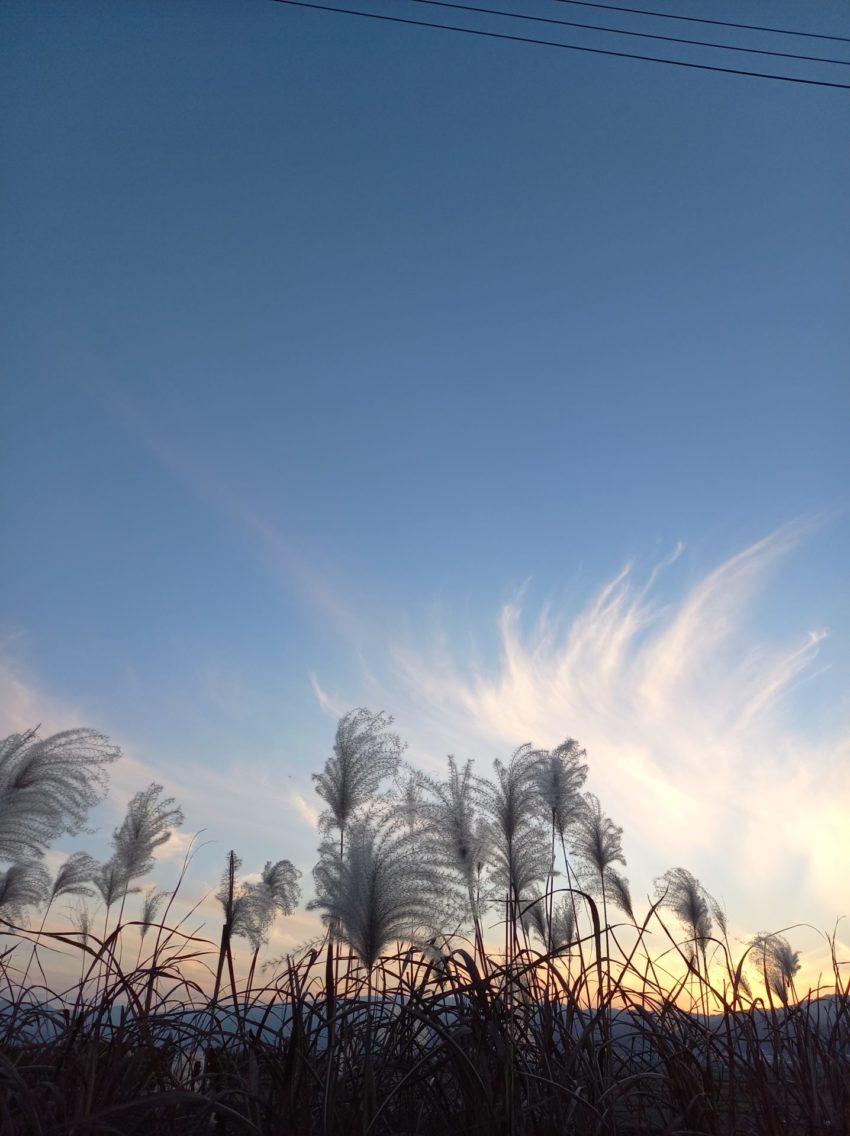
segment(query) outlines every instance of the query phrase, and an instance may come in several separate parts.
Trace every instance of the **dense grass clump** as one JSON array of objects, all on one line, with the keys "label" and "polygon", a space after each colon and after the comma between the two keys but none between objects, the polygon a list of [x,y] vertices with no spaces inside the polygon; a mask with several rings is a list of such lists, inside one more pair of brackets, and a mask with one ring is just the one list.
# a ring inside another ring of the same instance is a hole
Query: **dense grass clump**
[{"label": "dense grass clump", "polygon": [[[676,867],[660,878],[649,910],[637,920],[623,867],[622,831],[584,789],[584,752],[571,740],[550,753],[522,747],[485,782],[451,759],[445,782],[401,767],[401,745],[385,717],[358,710],[341,721],[333,756],[316,784],[326,804],[312,903],[325,925],[325,937],[265,966],[257,962],[273,918],[291,913],[300,896],[297,870],[287,861],[269,862],[254,882],[239,880],[239,859],[230,853],[218,895],[224,922],[217,942],[189,932],[174,914],[176,899],[148,889],[138,918],[125,917],[131,886],[183,813],[154,786],[133,799],[106,866],[76,853],[52,883],[36,858],[8,866],[1,888],[0,1134],[11,1134],[216,1133],[423,1136],[461,1133],[550,1134],[850,1135],[850,991],[832,938],[833,975],[829,987],[797,992],[798,956],[783,935],[762,933],[733,951],[722,908],[687,870]],[[59,991],[45,977],[55,951],[76,957],[77,978]],[[42,831],[58,831],[66,821],[53,797]],[[74,896],[73,927],[54,912],[61,895]],[[248,965],[238,966],[233,943],[240,935],[253,949]],[[84,905],[97,888],[102,902],[96,921]]]}]

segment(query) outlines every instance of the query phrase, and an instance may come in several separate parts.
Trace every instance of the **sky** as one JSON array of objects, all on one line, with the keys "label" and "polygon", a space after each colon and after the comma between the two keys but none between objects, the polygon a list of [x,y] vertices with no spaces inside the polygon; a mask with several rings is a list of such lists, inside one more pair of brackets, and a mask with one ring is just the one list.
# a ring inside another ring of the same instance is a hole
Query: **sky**
[{"label": "sky", "polygon": [[[629,877],[639,907],[665,869],[685,865],[724,903],[738,937],[804,923],[826,932],[850,909],[850,458],[849,93],[451,33],[253,0],[87,3],[8,0],[3,9],[0,138],[4,159],[0,445],[5,552],[0,600],[0,733],[85,725],[105,731],[124,751],[89,849],[102,856],[128,797],[155,779],[183,804],[187,824],[162,852],[156,879],[172,884],[192,834],[204,830],[184,890],[193,903],[214,889],[228,849],[236,848],[248,873],[285,856],[301,867],[309,894],[318,805],[311,779],[330,753],[337,717],[358,705],[393,714],[411,763],[438,774],[451,751],[483,772],[525,741],[550,748],[572,735],[588,748],[589,785],[623,830]],[[848,70],[465,15],[466,25],[845,83]],[[537,0],[526,13],[850,59],[848,44],[648,20]],[[710,17],[850,36],[850,19],[840,5],[713,3]],[[368,10],[451,23],[451,13],[402,0],[373,0]],[[303,908],[272,939],[282,949],[309,938],[318,924]],[[823,938],[804,927],[790,934],[814,975],[825,959]],[[200,905],[215,938],[215,903]]]}]

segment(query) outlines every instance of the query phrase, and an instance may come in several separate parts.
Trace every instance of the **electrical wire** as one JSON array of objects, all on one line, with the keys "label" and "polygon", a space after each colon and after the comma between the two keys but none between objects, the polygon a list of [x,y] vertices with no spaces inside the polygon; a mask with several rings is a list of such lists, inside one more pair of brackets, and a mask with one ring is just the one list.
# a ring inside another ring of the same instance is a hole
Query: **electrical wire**
[{"label": "electrical wire", "polygon": [[824,64],[850,66],[850,61],[726,44],[721,44],[691,39],[609,27],[605,26],[511,12],[459,3],[452,3],[447,0],[410,0],[410,2],[447,9],[472,12],[537,23],[583,29],[612,34],[727,51],[731,51]]},{"label": "electrical wire", "polygon": [[726,21],[653,11],[584,0],[556,0],[556,2],[565,3],[575,6],[674,20],[712,25],[743,30],[748,30],[849,43],[850,37],[840,36],[756,25],[743,24]]},{"label": "electrical wire", "polygon": [[711,65],[567,43],[503,33],[450,25],[434,22],[370,12],[301,0],[274,0],[274,2],[305,9],[352,16],[410,26],[431,28],[492,39],[557,48],[564,50],[663,64],[684,68],[818,87],[845,90],[850,90],[850,84]]}]

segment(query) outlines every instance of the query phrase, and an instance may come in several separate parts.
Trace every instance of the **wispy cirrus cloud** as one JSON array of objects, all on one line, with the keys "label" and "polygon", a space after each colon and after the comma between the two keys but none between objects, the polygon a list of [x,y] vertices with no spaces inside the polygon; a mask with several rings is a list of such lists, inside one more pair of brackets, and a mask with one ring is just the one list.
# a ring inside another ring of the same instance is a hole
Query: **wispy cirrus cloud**
[{"label": "wispy cirrus cloud", "polygon": [[173,436],[138,405],[127,390],[114,381],[100,386],[103,402],[120,422],[143,444],[154,460],[186,490],[209,505],[223,518],[238,529],[265,565],[278,585],[288,593],[307,603],[328,624],[342,633],[351,634],[359,628],[359,621],[354,611],[326,572],[318,567],[316,551],[308,548],[303,538],[297,539],[277,520],[265,514],[245,497],[235,485],[221,475],[197,454],[189,451],[183,441]]},{"label": "wispy cirrus cloud", "polygon": [[317,701],[324,712],[330,717],[337,719],[343,716],[350,707],[346,706],[336,697],[328,693],[321,685],[315,672],[311,671],[309,677],[312,689]]},{"label": "wispy cirrus cloud", "polygon": [[804,628],[788,643],[759,636],[747,622],[751,607],[768,587],[768,572],[804,537],[807,525],[789,525],[726,560],[671,600],[664,576],[684,554],[680,546],[643,581],[630,564],[599,589],[582,610],[564,617],[547,607],[529,628],[521,598],[504,606],[498,618],[499,653],[490,666],[467,656],[442,629],[428,645],[399,645],[393,650],[393,677],[371,685],[371,695],[396,708],[413,749],[433,757],[449,749],[465,756],[496,756],[526,741],[552,746],[572,734],[588,748],[591,784],[617,822],[624,824],[636,894],[645,893],[653,877],[674,863],[686,863],[758,929],[804,917],[830,925],[844,900],[841,879],[850,860],[850,728],[840,721],[829,741],[818,740],[786,712],[791,691],[812,675],[827,632]]}]

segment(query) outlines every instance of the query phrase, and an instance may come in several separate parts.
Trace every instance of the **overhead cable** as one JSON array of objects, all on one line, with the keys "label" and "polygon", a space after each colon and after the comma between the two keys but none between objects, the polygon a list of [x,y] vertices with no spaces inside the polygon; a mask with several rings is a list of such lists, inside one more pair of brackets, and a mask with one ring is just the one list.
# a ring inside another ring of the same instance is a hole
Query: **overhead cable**
[{"label": "overhead cable", "polygon": [[409,26],[430,28],[491,39],[521,43],[618,58],[630,59],[710,72],[728,74],[809,86],[845,90],[850,90],[850,84],[771,73],[766,73],[652,56],[529,37],[465,27],[340,7],[322,3],[314,3],[309,0],[273,0],[285,5],[329,13],[341,14]]},{"label": "overhead cable", "polygon": [[575,6],[674,20],[719,26],[743,30],[747,30],[849,43],[850,37],[764,26],[744,24],[727,21],[625,7],[587,0],[556,0],[556,2],[565,3]]},{"label": "overhead cable", "polygon": [[698,40],[630,30],[605,26],[512,12],[460,3],[454,3],[447,0],[409,0],[412,2],[440,8],[477,13],[535,23],[583,29],[605,33],[707,48],[725,51],[731,51],[824,64],[850,66],[850,60],[843,60],[727,44],[721,44]]}]

